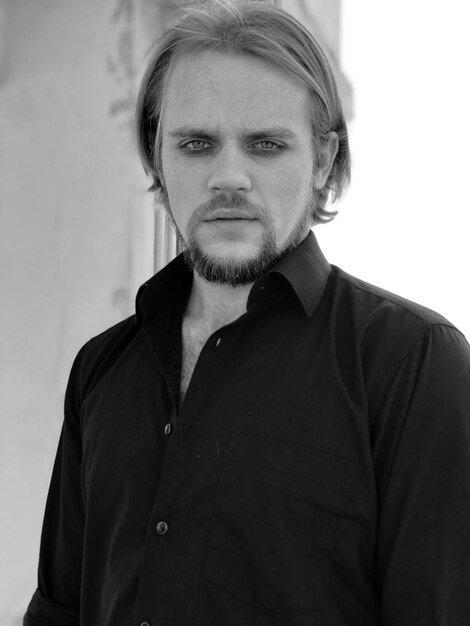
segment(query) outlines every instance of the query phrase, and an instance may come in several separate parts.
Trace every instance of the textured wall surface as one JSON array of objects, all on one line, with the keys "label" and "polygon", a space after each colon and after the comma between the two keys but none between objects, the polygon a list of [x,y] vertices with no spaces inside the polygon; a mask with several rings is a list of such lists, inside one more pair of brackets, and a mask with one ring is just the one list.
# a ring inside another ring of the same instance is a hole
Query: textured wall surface
[{"label": "textured wall surface", "polygon": [[132,4],[117,1],[11,0],[3,3],[0,21],[0,187],[1,311],[2,325],[1,362],[0,505],[2,530],[0,537],[0,625],[14,624],[14,616],[22,613],[35,585],[41,519],[61,422],[64,387],[74,355],[85,340],[128,315],[132,309],[136,283],[151,274],[153,265],[152,207],[146,206],[144,179],[130,140],[129,126],[133,112],[135,74],[132,43]]}]

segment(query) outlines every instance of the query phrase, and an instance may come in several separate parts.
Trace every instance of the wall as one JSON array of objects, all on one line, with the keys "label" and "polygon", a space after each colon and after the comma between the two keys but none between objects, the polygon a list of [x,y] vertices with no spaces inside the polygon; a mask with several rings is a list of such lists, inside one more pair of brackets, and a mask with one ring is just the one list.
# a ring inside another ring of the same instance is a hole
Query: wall
[{"label": "wall", "polygon": [[25,603],[35,587],[40,528],[50,474],[62,417],[63,392],[72,360],[83,341],[131,313],[136,283],[153,272],[153,216],[129,132],[132,114],[135,74],[131,36],[132,3],[110,1],[74,0],[4,0],[1,5],[0,122],[1,291],[2,341],[0,352],[1,401],[0,466],[0,507],[2,522],[0,537],[0,624],[6,626],[25,609]]}]

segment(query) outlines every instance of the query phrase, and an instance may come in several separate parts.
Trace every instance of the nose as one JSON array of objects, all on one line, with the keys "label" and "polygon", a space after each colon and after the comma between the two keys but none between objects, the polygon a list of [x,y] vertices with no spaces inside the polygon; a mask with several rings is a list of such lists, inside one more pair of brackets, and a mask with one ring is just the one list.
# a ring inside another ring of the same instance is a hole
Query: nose
[{"label": "nose", "polygon": [[251,188],[251,181],[247,156],[238,148],[234,146],[226,146],[219,151],[213,158],[211,171],[208,180],[208,187],[210,191],[249,191]]}]

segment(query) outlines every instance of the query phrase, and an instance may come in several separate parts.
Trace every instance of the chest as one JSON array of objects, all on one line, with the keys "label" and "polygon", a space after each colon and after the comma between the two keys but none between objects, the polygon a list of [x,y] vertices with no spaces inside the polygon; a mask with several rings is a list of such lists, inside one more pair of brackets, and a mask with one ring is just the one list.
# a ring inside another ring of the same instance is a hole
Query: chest
[{"label": "chest", "polygon": [[190,381],[199,356],[207,340],[215,330],[208,324],[195,324],[184,319],[182,327],[182,359],[181,368],[180,391],[180,402],[184,399]]}]

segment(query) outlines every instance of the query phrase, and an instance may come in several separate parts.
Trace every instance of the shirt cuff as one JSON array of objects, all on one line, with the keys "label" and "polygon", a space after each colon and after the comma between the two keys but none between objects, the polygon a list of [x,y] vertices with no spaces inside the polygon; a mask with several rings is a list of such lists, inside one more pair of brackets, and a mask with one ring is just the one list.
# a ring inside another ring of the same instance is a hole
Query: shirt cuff
[{"label": "shirt cuff", "polygon": [[23,626],[79,626],[79,616],[77,612],[62,606],[45,597],[41,591],[37,589],[32,598],[23,620]]}]

